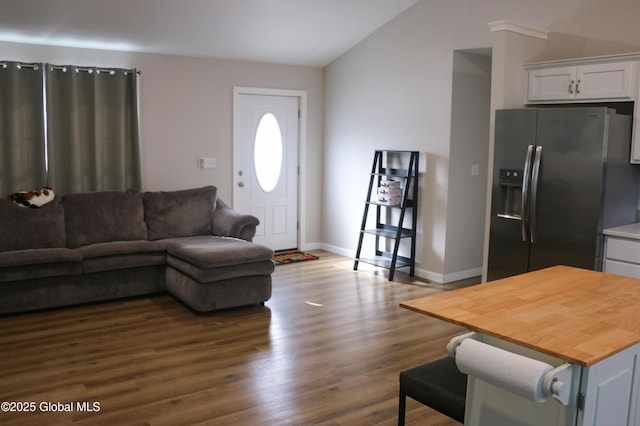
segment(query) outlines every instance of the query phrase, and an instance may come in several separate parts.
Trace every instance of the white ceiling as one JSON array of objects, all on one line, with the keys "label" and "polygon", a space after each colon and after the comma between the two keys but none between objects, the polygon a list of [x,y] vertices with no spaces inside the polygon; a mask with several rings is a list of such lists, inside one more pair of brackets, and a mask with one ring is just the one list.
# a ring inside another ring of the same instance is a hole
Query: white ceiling
[{"label": "white ceiling", "polygon": [[0,41],[153,53],[206,57],[323,67],[357,44],[419,0],[0,0]]}]

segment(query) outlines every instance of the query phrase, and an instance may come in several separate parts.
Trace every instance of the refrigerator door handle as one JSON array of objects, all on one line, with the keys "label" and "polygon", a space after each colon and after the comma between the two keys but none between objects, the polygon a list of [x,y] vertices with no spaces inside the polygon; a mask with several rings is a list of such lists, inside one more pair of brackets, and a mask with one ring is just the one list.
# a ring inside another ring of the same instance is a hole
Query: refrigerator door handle
[{"label": "refrigerator door handle", "polygon": [[530,216],[530,227],[531,243],[537,243],[537,234],[536,230],[537,226],[536,221],[537,214],[536,213],[536,206],[538,186],[539,179],[539,175],[542,153],[542,146],[537,146],[536,148],[532,171],[531,184],[531,203]]},{"label": "refrigerator door handle", "polygon": [[524,166],[522,179],[523,177],[521,200],[521,217],[522,241],[528,241],[528,234],[527,229],[529,206],[529,186],[531,171],[531,163],[534,146],[532,145],[528,145]]}]

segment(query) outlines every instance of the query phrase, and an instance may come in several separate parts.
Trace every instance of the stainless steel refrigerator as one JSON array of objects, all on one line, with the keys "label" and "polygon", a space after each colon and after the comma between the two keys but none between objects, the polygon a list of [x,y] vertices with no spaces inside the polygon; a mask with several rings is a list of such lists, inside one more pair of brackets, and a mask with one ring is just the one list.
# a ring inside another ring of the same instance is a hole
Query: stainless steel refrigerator
[{"label": "stainless steel refrigerator", "polygon": [[487,279],[492,280],[560,264],[590,269],[601,270],[603,245],[602,229],[636,222],[638,206],[638,166],[630,164],[631,117],[618,114],[612,108],[590,107],[512,109],[496,111],[493,177]]}]

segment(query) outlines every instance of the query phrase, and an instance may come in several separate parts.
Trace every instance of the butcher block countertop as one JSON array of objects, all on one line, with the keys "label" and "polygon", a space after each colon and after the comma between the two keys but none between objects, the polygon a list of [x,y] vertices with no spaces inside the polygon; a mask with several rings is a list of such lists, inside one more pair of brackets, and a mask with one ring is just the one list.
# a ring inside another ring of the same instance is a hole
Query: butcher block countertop
[{"label": "butcher block countertop", "polygon": [[568,362],[588,367],[622,350],[640,342],[640,279],[632,278],[563,266],[557,266],[541,270],[401,303],[402,307],[437,318],[554,356]]}]

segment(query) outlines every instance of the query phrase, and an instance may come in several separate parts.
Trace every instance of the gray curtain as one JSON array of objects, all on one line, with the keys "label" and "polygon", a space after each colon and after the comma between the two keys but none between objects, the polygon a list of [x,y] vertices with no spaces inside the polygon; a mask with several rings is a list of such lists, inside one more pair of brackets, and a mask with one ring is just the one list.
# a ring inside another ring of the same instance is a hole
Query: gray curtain
[{"label": "gray curtain", "polygon": [[0,62],[0,197],[5,198],[12,193],[22,191],[28,191],[41,188],[47,184],[46,173],[45,155],[43,91],[42,64],[23,64],[16,62]]},{"label": "gray curtain", "polygon": [[49,170],[49,182],[57,192],[84,192],[106,190],[121,190],[141,187],[138,116],[137,75],[136,70],[86,68],[73,66],[58,66],[48,65],[45,72]]}]

